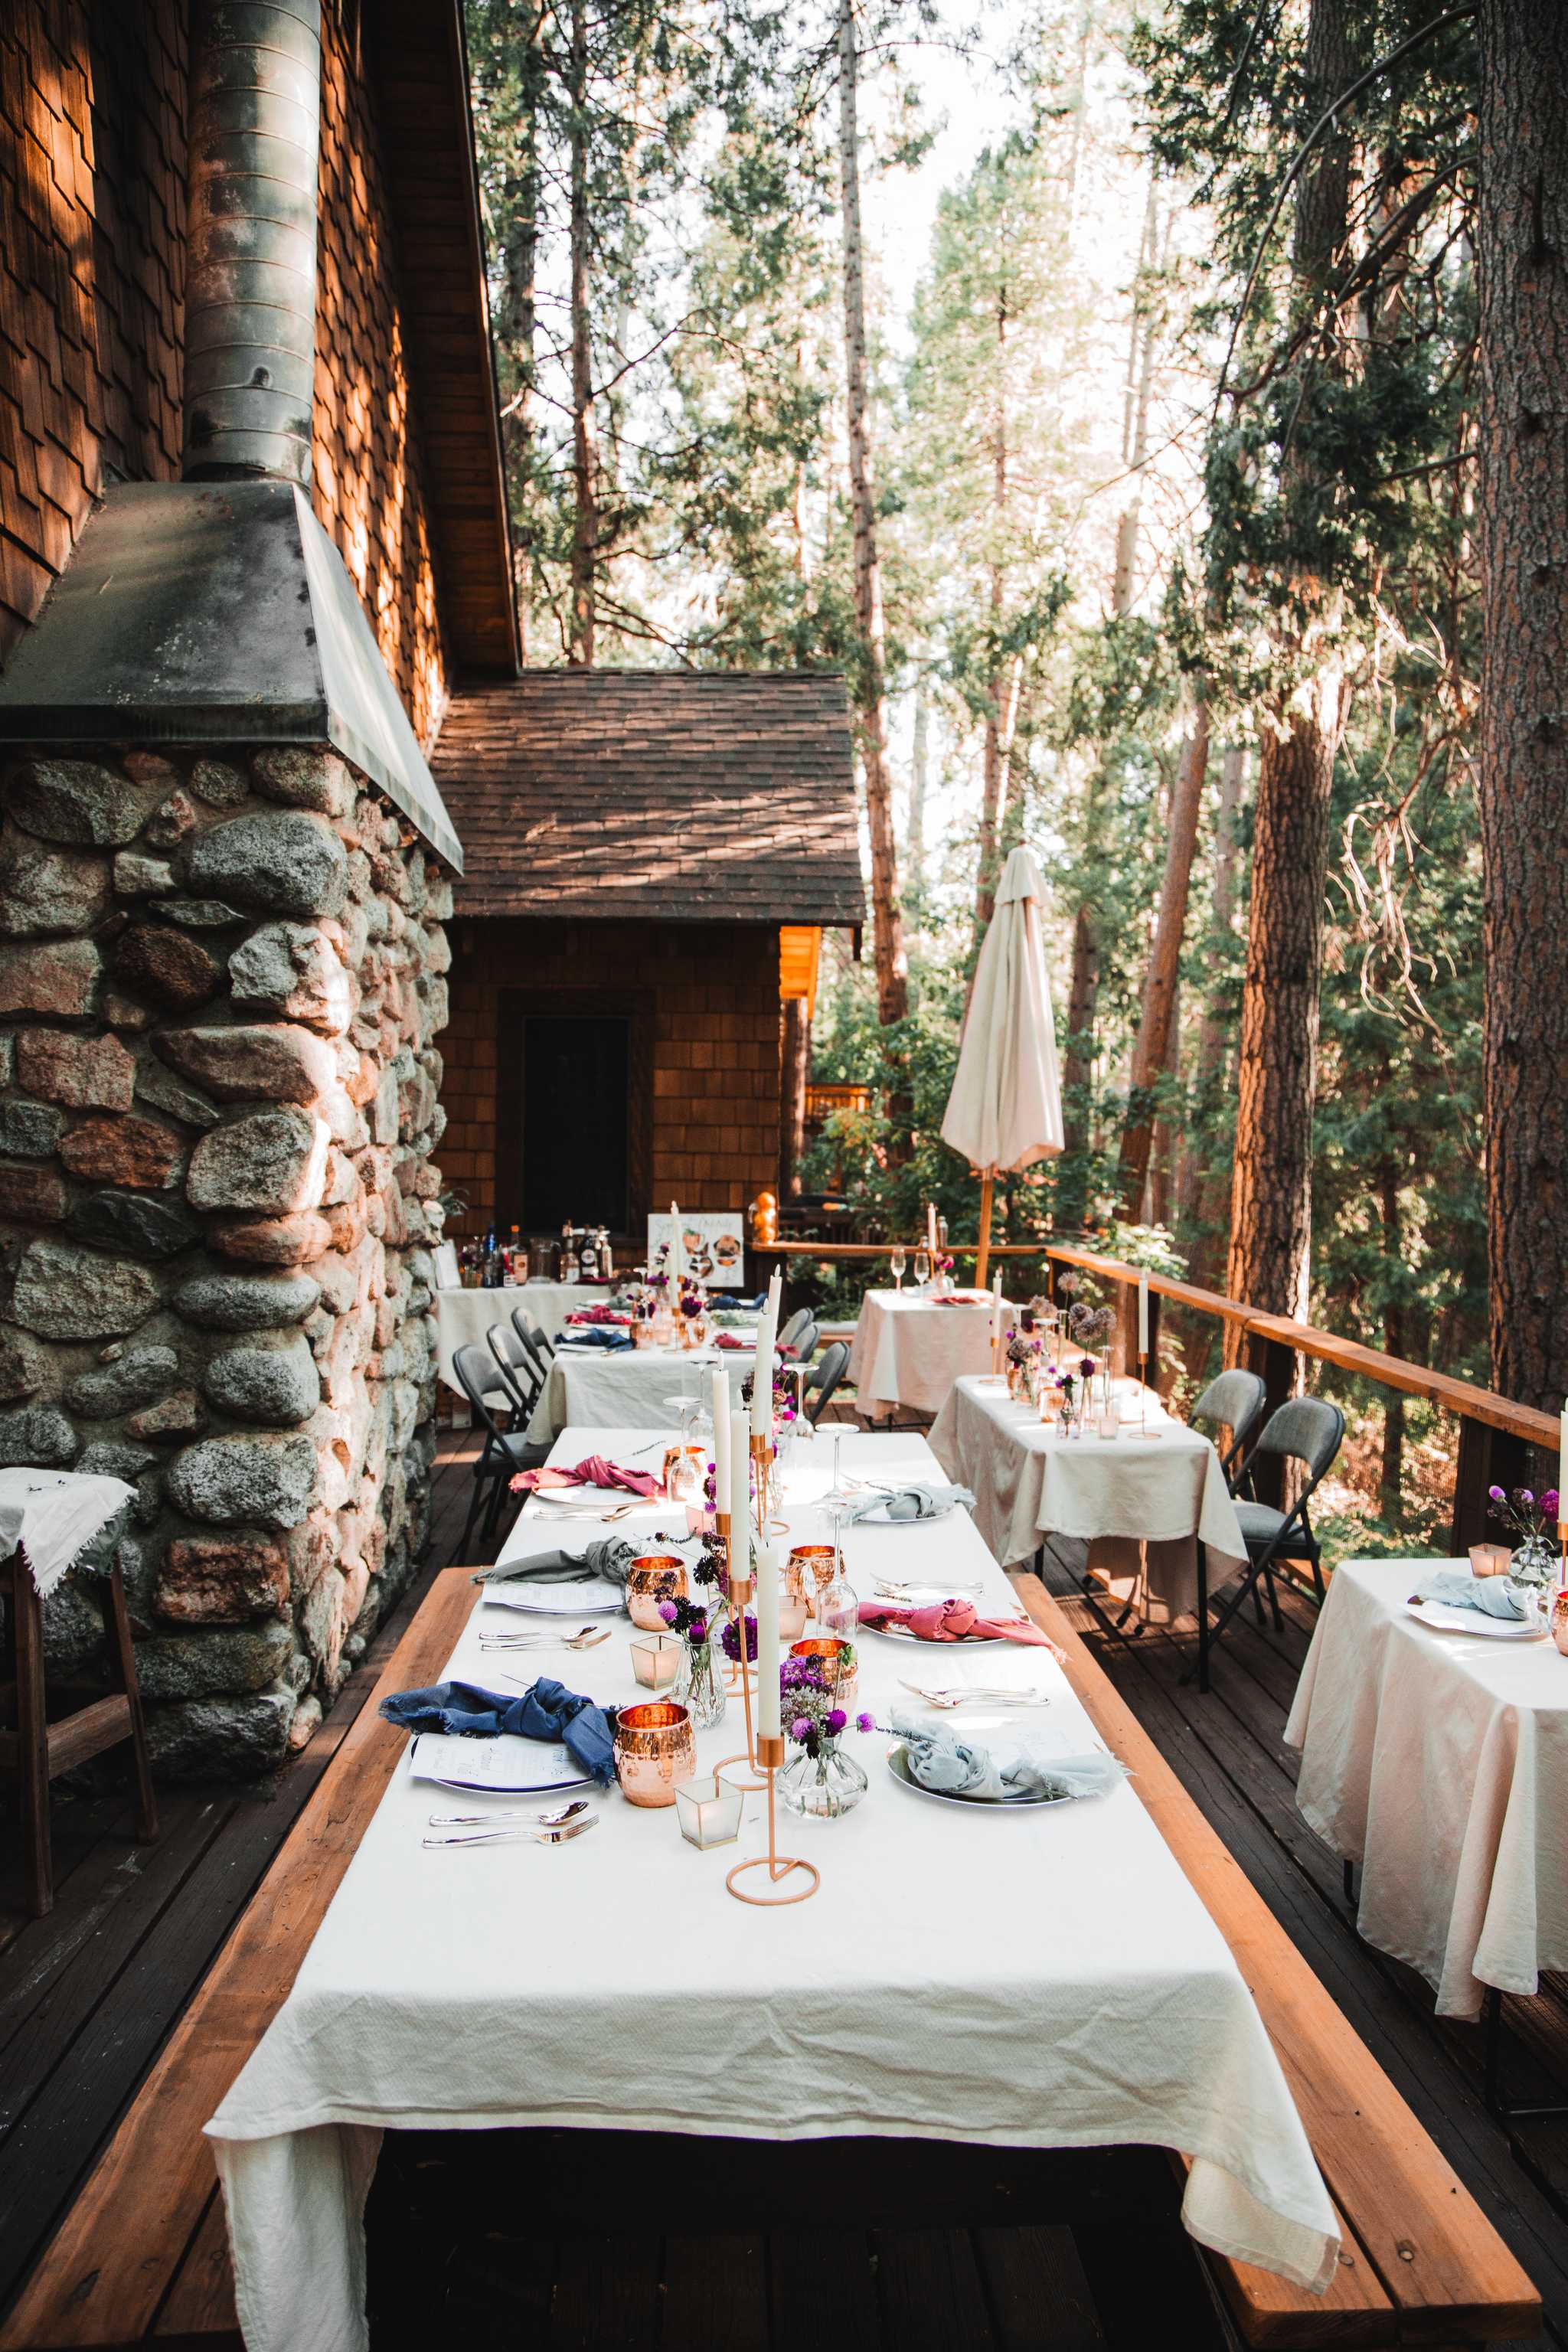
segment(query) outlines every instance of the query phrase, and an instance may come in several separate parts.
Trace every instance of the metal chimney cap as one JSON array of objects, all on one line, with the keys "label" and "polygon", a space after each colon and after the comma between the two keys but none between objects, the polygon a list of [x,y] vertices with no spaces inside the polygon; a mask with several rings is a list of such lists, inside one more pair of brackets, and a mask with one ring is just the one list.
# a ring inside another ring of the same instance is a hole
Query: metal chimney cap
[{"label": "metal chimney cap", "polygon": [[442,858],[461,873],[462,849],[341,556],[295,484],[264,478],[258,480],[115,485],[85,530],[72,561],[0,677],[0,744],[189,744],[205,748],[332,745],[382,789]]}]

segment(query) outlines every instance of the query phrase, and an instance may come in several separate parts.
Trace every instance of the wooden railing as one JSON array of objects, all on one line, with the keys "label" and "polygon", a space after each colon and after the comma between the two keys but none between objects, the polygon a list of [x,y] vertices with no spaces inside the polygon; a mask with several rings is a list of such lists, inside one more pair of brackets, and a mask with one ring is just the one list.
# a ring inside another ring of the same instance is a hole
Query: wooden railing
[{"label": "wooden railing", "polygon": [[[1324,1363],[1387,1389],[1419,1398],[1457,1416],[1459,1431],[1451,1536],[1456,1555],[1488,1535],[1488,1490],[1494,1483],[1507,1487],[1555,1478],[1560,1424],[1556,1417],[1466,1381],[1168,1276],[1150,1272],[1152,1355],[1158,1355],[1158,1326],[1161,1303],[1187,1309],[1229,1327],[1228,1358],[1247,1363],[1265,1381],[1269,1410],[1297,1391],[1301,1360]],[[1085,1247],[1061,1242],[992,1244],[993,1256],[1044,1258],[1056,1269],[1077,1268],[1122,1291],[1121,1329],[1131,1328],[1140,1268]],[[890,1244],[793,1242],[759,1246],[758,1258],[864,1261],[887,1257]],[[973,1258],[975,1244],[950,1244],[953,1256]],[[1534,1454],[1547,1456],[1551,1469],[1535,1472]]]}]

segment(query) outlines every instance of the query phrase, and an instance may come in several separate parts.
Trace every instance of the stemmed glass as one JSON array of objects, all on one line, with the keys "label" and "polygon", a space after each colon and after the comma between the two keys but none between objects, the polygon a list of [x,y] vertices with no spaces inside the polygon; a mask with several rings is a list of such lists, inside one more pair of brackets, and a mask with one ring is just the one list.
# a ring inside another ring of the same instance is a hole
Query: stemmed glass
[{"label": "stemmed glass", "polygon": [[917,1248],[913,1263],[913,1274],[916,1286],[922,1288],[929,1285],[932,1271],[931,1255],[924,1246]]},{"label": "stemmed glass", "polygon": [[907,1265],[907,1255],[904,1244],[899,1244],[890,1252],[889,1265],[895,1282],[896,1291],[901,1294],[901,1285]]},{"label": "stemmed glass", "polygon": [[847,1509],[853,1499],[849,1490],[843,1484],[840,1469],[840,1452],[842,1441],[842,1429],[836,1427],[833,1434],[832,1483],[826,1494],[822,1499],[822,1507],[831,1514],[836,1509]]}]

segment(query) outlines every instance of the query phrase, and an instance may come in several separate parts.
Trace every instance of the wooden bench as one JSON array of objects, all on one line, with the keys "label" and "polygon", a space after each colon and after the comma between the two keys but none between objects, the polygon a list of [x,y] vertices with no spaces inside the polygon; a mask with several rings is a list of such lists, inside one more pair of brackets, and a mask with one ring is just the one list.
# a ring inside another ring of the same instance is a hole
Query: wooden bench
[{"label": "wooden bench", "polygon": [[[1539,2333],[1542,2307],[1531,2282],[1309,1969],[1036,1578],[1016,1579],[1026,1606],[1068,1654],[1070,1678],[1107,1743],[1135,1769],[1134,1787],[1229,1942],[1272,2037],[1343,2226],[1344,2253],[1333,2285],[1318,2299],[1249,2267],[1208,2256],[1243,2337],[1252,2347],[1472,2347]],[[161,2352],[233,2352],[239,2343],[221,2201],[203,2128],[279,2008],[403,1750],[404,1736],[379,1719],[374,1698],[361,1715],[0,2333],[0,2352],[62,2352],[153,2345]],[[384,1674],[376,1693],[429,1683],[449,1656],[475,1598],[466,1570],[440,1575]]]}]

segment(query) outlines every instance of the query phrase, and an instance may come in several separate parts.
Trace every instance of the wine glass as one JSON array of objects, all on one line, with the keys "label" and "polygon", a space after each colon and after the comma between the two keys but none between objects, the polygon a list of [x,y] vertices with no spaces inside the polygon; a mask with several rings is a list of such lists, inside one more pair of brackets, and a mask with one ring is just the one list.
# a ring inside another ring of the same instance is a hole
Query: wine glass
[{"label": "wine glass", "polygon": [[894,1246],[890,1254],[889,1263],[897,1291],[901,1294],[901,1285],[907,1265],[907,1255],[904,1245],[900,1244]]},{"label": "wine glass", "polygon": [[922,1288],[929,1285],[931,1275],[931,1260],[928,1249],[922,1246],[917,1249],[913,1263],[913,1274],[916,1286]]}]

